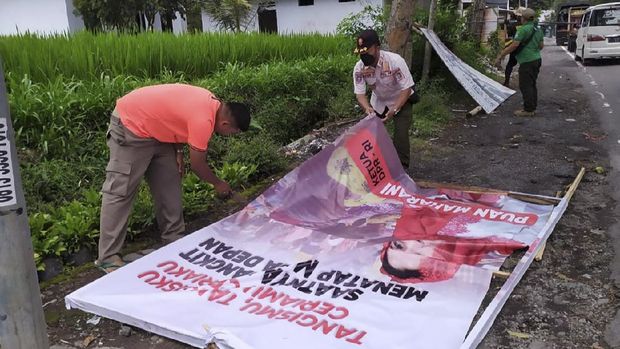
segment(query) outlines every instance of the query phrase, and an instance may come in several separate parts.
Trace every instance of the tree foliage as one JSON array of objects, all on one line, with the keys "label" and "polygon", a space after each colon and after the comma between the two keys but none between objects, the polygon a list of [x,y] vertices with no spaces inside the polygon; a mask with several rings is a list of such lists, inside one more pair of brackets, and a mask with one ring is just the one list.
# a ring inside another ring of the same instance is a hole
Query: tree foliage
[{"label": "tree foliage", "polygon": [[363,10],[357,13],[352,13],[341,20],[336,29],[337,33],[340,34],[355,38],[360,31],[370,28],[375,29],[381,38],[383,38],[388,17],[388,15],[384,9],[380,6],[376,6],[366,5]]},{"label": "tree foliage", "polygon": [[138,31],[146,29],[152,30],[158,12],[161,17],[163,30],[172,30],[172,22],[178,15],[184,19],[187,9],[202,5],[207,0],[74,0],[74,5],[76,14],[82,17],[87,29],[91,31],[109,30],[130,31]]},{"label": "tree foliage", "polygon": [[246,0],[210,0],[204,2],[203,8],[220,29],[235,32],[240,32],[248,27],[251,21],[252,5]]}]

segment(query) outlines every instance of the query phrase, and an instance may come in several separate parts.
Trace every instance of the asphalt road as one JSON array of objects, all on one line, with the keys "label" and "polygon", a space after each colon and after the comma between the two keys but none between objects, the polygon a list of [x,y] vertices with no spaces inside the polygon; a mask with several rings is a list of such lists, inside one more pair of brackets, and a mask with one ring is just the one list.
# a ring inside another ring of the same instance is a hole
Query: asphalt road
[{"label": "asphalt road", "polygon": [[[608,180],[613,191],[612,196],[616,202],[614,217],[617,223],[608,228],[608,233],[614,246],[615,253],[611,268],[612,277],[617,287],[620,287],[620,205],[617,204],[620,200],[620,59],[595,61],[591,65],[585,66],[580,62],[574,61],[574,56],[562,47],[550,46],[547,52],[557,56],[561,55],[565,57],[566,61],[561,60],[563,64],[572,59],[575,65],[575,69],[567,74],[567,78],[573,78],[581,83],[589,102],[589,110],[597,114],[600,124],[607,136],[604,142],[612,168],[609,169]],[[608,327],[606,335],[608,342],[615,342],[620,335],[620,312],[619,310],[614,319]]]},{"label": "asphalt road", "polygon": [[[604,60],[594,61],[591,65],[585,66],[580,62],[575,61],[576,70],[572,76],[583,82],[584,90],[588,95],[592,108],[602,117],[611,118],[620,116],[620,59],[614,60]],[[566,59],[570,60],[574,60],[574,54],[568,52],[564,47],[552,46],[548,46],[547,50],[559,54],[562,50],[566,55]],[[619,127],[614,131],[620,131],[620,126],[616,121],[615,126]],[[613,135],[620,135],[618,132]],[[601,121],[607,120],[603,118]]]}]

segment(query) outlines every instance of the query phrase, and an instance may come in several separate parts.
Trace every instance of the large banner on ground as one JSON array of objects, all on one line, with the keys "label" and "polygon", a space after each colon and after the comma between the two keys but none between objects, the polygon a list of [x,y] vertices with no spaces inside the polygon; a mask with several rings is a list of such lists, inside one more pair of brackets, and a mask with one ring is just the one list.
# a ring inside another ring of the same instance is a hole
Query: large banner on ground
[{"label": "large banner on ground", "polygon": [[287,175],[241,211],[154,252],[66,296],[67,307],[77,308],[135,326],[199,347],[213,341],[221,348],[309,348],[349,349],[354,348],[459,348],[489,287],[492,274],[513,251],[524,248],[534,241],[554,207],[525,203],[501,194],[476,194],[446,189],[422,189],[408,177],[401,166],[386,130],[379,118],[366,118],[343,134],[337,141]]},{"label": "large banner on ground", "polygon": [[490,113],[508,98],[516,92],[506,87],[476,70],[464,62],[453,53],[446,47],[432,30],[422,28],[420,29],[435,51],[454,76],[464,88],[485,111],[486,113]]}]

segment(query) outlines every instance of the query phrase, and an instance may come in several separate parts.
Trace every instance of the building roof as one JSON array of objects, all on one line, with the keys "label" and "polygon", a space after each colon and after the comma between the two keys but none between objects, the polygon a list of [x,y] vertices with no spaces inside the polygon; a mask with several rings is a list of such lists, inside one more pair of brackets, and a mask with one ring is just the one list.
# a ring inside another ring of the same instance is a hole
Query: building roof
[{"label": "building roof", "polygon": [[486,6],[491,7],[493,7],[506,8],[508,1],[506,0],[486,0]]},{"label": "building roof", "polygon": [[593,6],[588,9],[592,10],[596,9],[607,8],[613,6],[619,6],[620,4],[620,2],[612,2],[610,3],[606,3]]},{"label": "building roof", "polygon": [[586,0],[569,0],[558,4],[557,3],[556,12],[563,8],[572,7],[585,6],[589,6],[591,5],[590,1]]}]

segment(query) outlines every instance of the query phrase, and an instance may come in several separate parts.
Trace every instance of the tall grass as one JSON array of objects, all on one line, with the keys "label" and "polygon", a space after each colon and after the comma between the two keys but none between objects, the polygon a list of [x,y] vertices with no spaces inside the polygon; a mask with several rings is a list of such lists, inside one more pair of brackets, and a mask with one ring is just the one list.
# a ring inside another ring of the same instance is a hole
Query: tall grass
[{"label": "tall grass", "polygon": [[[184,76],[164,75],[157,79],[142,79],[131,76],[103,76],[90,80],[81,80],[59,76],[48,82],[34,82],[26,77],[19,78],[10,72],[7,79],[9,90],[9,101],[18,145],[26,162],[37,162],[41,160],[83,161],[107,156],[104,135],[116,99],[135,88],[161,83],[187,82]],[[238,65],[228,64],[209,78],[194,80],[193,84],[210,89],[224,100],[236,100],[248,103],[263,130],[273,141],[282,145],[302,135],[329,117],[335,117],[326,112],[327,105],[334,105],[334,98],[343,94],[348,95],[348,103],[340,102],[342,116],[350,117],[353,109],[354,100],[350,87],[350,71],[356,59],[351,55],[345,58],[310,58],[291,64],[280,62],[245,68]]]},{"label": "tall grass", "polygon": [[98,79],[102,74],[113,75],[131,75],[144,78],[159,77],[163,72],[170,71],[183,74],[188,79],[204,78],[229,62],[247,66],[256,66],[267,62],[300,60],[313,56],[328,57],[350,53],[351,41],[343,36],[305,35],[275,35],[255,33],[241,34],[213,33],[189,34],[179,36],[169,33],[144,33],[133,35],[112,33],[94,34],[87,32],[81,32],[73,35],[63,34],[43,36],[28,34],[0,37],[0,56],[4,61],[4,70],[20,77],[26,75],[35,82],[49,81],[60,75],[83,80]]}]

